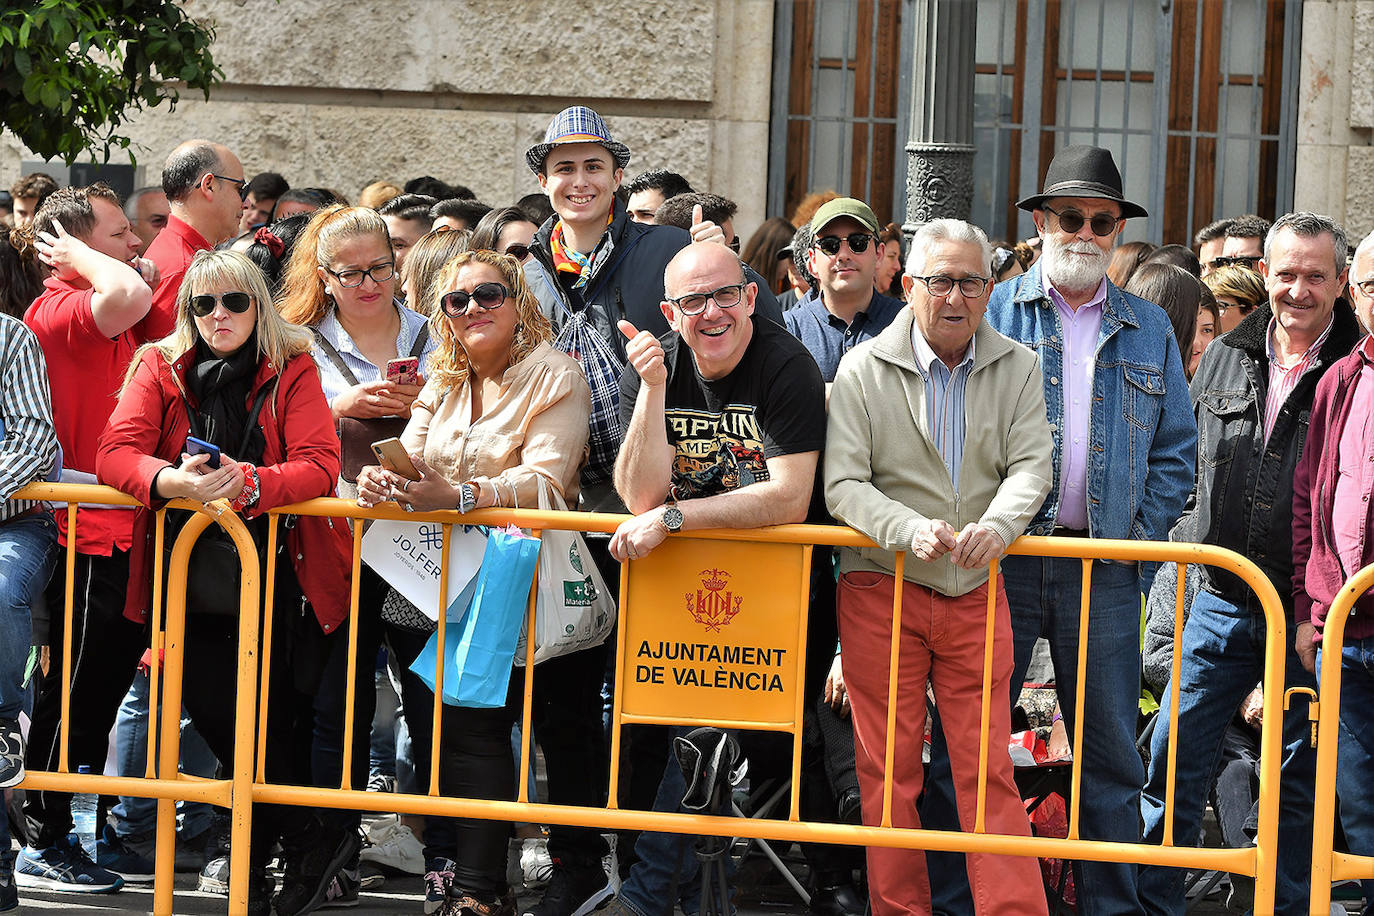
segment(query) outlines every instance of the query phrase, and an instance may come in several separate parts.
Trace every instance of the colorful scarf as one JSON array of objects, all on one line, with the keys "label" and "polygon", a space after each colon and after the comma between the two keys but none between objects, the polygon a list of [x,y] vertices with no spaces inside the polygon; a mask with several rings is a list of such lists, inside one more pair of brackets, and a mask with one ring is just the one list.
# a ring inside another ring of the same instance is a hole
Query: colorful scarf
[{"label": "colorful scarf", "polygon": [[[584,289],[612,247],[608,234],[603,234],[602,239],[590,255],[585,255],[575,250],[564,241],[564,222],[560,219],[556,224],[550,238],[550,249],[556,271],[578,274],[578,278],[573,285],[573,289],[578,290]],[[607,218],[607,228],[614,219],[614,209]]]}]

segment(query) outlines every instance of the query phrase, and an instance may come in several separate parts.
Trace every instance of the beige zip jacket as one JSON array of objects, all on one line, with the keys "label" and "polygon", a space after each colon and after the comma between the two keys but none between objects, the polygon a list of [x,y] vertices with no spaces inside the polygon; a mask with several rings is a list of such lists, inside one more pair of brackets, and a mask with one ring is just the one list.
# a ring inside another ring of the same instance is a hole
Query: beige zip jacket
[{"label": "beige zip jacket", "polygon": [[[874,571],[895,574],[895,552],[911,550],[918,523],[930,519],[945,519],[957,532],[971,521],[990,527],[1008,544],[1022,534],[1050,489],[1052,444],[1038,362],[1032,351],[998,333],[983,320],[975,331],[975,359],[965,387],[965,436],[960,492],[956,492],[941,455],[928,436],[928,404],[912,345],[913,314],[908,307],[877,337],[855,347],[841,361],[830,397],[824,471],[826,506],[835,517],[877,542],[883,549],[841,548],[841,572]],[[987,581],[988,569],[961,570],[945,555],[930,563],[910,554],[905,563],[905,579],[951,597],[966,594]]]}]

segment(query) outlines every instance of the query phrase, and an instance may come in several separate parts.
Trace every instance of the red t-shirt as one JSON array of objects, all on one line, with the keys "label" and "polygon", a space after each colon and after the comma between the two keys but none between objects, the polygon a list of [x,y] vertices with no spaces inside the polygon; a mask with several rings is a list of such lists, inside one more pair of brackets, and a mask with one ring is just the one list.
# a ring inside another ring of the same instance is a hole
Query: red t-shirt
[{"label": "red t-shirt", "polygon": [[[136,347],[129,331],[112,339],[103,335],[96,325],[92,309],[93,289],[80,289],[61,279],[48,277],[43,292],[28,309],[23,321],[37,336],[47,361],[55,427],[63,452],[63,467],[95,475],[98,441],[117,403],[119,389]],[[128,551],[132,541],[133,510],[97,509],[78,511],[77,549],[80,553],[109,556],[115,547]],[[66,544],[67,513],[56,512],[62,544]]]},{"label": "red t-shirt", "polygon": [[186,271],[197,252],[214,247],[193,228],[173,215],[169,215],[167,223],[147,249],[145,256],[156,264],[160,275],[150,310],[131,330],[135,340],[139,344],[161,339],[171,333],[175,325],[177,296]]}]

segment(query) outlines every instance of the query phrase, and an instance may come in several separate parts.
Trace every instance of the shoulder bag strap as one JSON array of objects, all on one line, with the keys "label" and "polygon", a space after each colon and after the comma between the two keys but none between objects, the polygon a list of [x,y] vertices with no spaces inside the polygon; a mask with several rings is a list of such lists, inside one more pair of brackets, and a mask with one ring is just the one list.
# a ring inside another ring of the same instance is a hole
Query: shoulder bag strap
[{"label": "shoulder bag strap", "polygon": [[317,344],[348,384],[352,386],[359,384],[357,377],[346,364],[337,350],[322,334],[317,328],[311,327],[311,331]]}]

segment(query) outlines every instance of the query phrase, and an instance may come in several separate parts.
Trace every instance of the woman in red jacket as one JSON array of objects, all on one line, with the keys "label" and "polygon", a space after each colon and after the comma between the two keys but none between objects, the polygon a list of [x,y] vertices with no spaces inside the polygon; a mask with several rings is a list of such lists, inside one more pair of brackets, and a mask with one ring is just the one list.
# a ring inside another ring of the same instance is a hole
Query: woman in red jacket
[{"label": "woman in red jacket", "polygon": [[[118,404],[100,441],[96,471],[100,481],[137,497],[147,508],[136,513],[127,616],[145,621],[151,601],[153,560],[153,512],[170,499],[227,500],[253,526],[263,529],[267,509],[331,494],[339,471],[339,445],[310,350],[310,333],[287,323],[275,312],[261,272],[244,254],[207,250],[195,256],[178,295],[174,333],[141,348],[132,361]],[[331,637],[347,616],[351,544],[346,525],[304,516],[284,534],[275,592],[268,739],[267,781],[274,783],[310,783],[295,761],[308,760],[312,717],[310,701]],[[233,761],[235,724],[225,705],[236,684],[238,617],[212,613],[192,582],[187,602],[183,701],[199,731],[223,763]],[[270,845],[279,838],[286,852],[288,871],[325,870],[306,861],[313,816],[303,809],[260,806],[254,822],[249,913],[269,913],[271,888],[264,870]],[[217,445],[222,450],[217,470],[205,454],[186,455],[188,434]],[[302,597],[312,613],[300,614]]]}]

